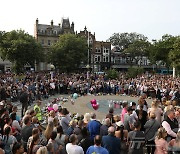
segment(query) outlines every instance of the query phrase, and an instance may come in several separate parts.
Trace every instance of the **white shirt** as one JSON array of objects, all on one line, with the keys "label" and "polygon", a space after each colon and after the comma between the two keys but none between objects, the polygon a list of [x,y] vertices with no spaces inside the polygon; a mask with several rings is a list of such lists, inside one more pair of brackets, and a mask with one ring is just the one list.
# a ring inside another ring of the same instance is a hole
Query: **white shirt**
[{"label": "white shirt", "polygon": [[71,144],[73,143],[68,143],[66,146],[66,148],[67,154],[84,154],[84,152],[81,146],[75,145]]}]

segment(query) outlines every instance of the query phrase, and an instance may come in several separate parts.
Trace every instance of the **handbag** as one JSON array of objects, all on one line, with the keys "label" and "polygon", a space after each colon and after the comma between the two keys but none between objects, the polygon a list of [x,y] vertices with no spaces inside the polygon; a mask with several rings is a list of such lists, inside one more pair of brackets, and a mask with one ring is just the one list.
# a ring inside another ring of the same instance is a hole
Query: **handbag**
[{"label": "handbag", "polygon": [[[155,124],[156,120],[154,120],[153,124],[152,124],[148,130],[149,131],[145,131],[147,132],[143,134],[146,136],[146,135],[150,130],[153,126]],[[146,142],[148,141],[147,139]],[[146,139],[146,138],[145,137],[145,139]]]}]

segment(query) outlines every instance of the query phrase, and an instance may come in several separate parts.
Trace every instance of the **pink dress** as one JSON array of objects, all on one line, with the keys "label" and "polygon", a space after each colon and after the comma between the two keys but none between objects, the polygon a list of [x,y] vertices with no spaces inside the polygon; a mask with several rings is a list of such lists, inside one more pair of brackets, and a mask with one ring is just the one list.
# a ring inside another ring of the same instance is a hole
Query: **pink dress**
[{"label": "pink dress", "polygon": [[126,112],[127,114],[127,109],[125,108],[123,108],[121,114],[121,120],[124,124],[124,116]]},{"label": "pink dress", "polygon": [[168,149],[168,145],[167,141],[162,138],[160,139],[155,139],[155,141],[156,149],[154,154],[167,154],[168,152],[167,153]]}]

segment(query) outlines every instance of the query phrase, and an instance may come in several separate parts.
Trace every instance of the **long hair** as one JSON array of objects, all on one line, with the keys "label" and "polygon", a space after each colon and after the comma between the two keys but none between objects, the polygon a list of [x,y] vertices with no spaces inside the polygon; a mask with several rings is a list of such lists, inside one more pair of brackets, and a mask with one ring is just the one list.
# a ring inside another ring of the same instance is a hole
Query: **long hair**
[{"label": "long hair", "polygon": [[48,125],[47,126],[45,132],[44,130],[44,135],[48,141],[50,138],[50,136],[54,128],[54,125],[52,121],[49,121]]},{"label": "long hair", "polygon": [[35,141],[36,143],[39,139],[39,134],[35,134],[37,135],[33,136],[33,140],[32,141],[29,149],[28,154],[32,154],[33,148],[35,144]]},{"label": "long hair", "polygon": [[164,133],[165,135],[166,131],[162,126],[160,129],[159,127],[156,137],[158,139],[164,138],[163,139],[165,138]]},{"label": "long hair", "polygon": [[4,131],[4,136],[3,136],[6,144],[8,141],[11,130],[11,127],[7,126]]}]

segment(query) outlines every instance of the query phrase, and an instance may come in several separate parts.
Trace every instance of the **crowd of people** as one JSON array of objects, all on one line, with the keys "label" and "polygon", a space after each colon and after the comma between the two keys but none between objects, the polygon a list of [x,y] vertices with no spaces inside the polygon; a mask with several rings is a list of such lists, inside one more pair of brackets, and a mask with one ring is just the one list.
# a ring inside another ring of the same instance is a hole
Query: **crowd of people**
[{"label": "crowd of people", "polygon": [[[108,79],[106,75],[102,75],[92,74],[88,75],[84,73],[78,74],[56,74],[52,75],[47,73],[28,73],[18,77],[10,73],[1,74],[0,83],[0,153],[11,154],[22,154],[26,152],[29,154],[80,154],[99,154],[121,154],[128,153],[132,154],[143,153],[153,154],[180,153],[180,109],[179,105],[180,101],[180,82],[179,78],[173,78],[167,75],[154,75],[146,74],[129,79],[124,74],[120,74],[118,79]],[[76,93],[80,96],[83,95],[126,95],[139,97],[137,102],[131,102],[123,101],[122,106],[122,112],[115,116],[113,108],[110,108],[108,113],[102,122],[96,119],[96,113],[85,113],[81,115],[70,113],[67,108],[61,106],[57,111],[52,110],[47,113],[47,126],[42,125],[43,115],[41,108],[44,99],[46,99],[55,94],[71,94]],[[17,115],[17,106],[13,105],[14,101],[19,101],[22,105],[21,115]],[[147,96],[153,100],[149,105],[146,101]],[[28,109],[29,105],[35,104],[34,108]]]}]

